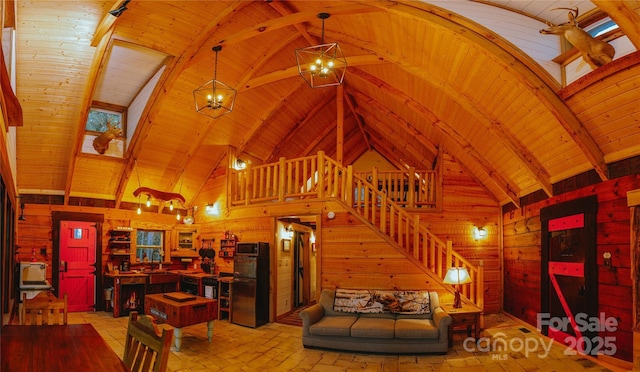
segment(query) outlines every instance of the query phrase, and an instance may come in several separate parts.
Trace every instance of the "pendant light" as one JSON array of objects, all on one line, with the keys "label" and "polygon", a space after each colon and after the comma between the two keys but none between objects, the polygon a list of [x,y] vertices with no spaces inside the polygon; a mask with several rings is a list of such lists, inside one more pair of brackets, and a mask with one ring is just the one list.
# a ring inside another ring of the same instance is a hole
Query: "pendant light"
[{"label": "pendant light", "polygon": [[196,111],[200,113],[213,118],[217,118],[231,112],[233,108],[237,91],[233,88],[217,80],[217,75],[218,53],[223,49],[220,45],[212,48],[216,55],[215,60],[214,74],[213,79],[193,91]]},{"label": "pendant light", "polygon": [[347,65],[346,59],[344,56],[338,43],[324,43],[324,20],[330,17],[330,13],[320,13],[316,16],[322,20],[322,29],[321,44],[295,50],[298,72],[311,88],[317,88],[341,85],[343,81]]}]

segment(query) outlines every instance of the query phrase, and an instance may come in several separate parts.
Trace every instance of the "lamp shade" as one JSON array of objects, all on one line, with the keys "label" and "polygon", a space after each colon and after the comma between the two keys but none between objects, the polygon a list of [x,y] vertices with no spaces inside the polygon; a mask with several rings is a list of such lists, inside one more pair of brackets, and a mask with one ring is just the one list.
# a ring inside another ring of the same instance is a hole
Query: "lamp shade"
[{"label": "lamp shade", "polygon": [[462,267],[453,267],[448,269],[447,273],[443,281],[444,284],[451,284],[451,285],[472,283],[472,281],[470,276],[466,268]]}]

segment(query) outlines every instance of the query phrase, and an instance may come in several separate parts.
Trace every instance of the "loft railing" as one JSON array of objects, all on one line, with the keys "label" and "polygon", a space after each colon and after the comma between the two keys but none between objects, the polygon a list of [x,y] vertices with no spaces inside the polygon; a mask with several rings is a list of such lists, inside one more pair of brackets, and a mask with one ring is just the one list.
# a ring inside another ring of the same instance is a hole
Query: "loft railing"
[{"label": "loft railing", "polygon": [[366,180],[380,191],[384,191],[389,199],[400,206],[408,208],[418,208],[433,209],[437,208],[437,193],[438,189],[437,180],[437,172],[434,170],[418,170],[411,168],[405,171],[401,170],[393,171],[380,171],[375,168],[370,172],[356,172],[355,175]]},{"label": "loft railing", "polygon": [[[368,175],[355,173],[351,166],[344,167],[320,151],[317,155],[294,159],[281,158],[277,163],[266,164],[258,166],[249,166],[243,170],[230,169],[228,180],[229,191],[228,195],[230,206],[248,205],[269,202],[278,202],[306,198],[323,198],[332,197],[340,200],[402,248],[410,256],[442,280],[446,274],[448,266],[465,267],[471,275],[472,283],[461,285],[460,292],[478,306],[483,308],[483,267],[473,265],[452,249],[451,242],[445,243],[420,223],[419,216],[411,214],[390,197],[387,189],[372,185],[368,179]],[[414,171],[413,181],[420,180],[425,182],[436,175],[426,177]],[[371,179],[399,180],[402,178],[386,178],[372,175]],[[430,187],[436,186],[434,181]]]}]

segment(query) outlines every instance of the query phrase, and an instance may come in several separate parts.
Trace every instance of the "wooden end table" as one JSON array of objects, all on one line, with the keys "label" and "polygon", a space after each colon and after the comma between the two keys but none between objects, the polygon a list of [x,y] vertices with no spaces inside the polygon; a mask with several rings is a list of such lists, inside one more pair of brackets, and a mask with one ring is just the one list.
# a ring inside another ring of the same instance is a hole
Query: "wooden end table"
[{"label": "wooden end table", "polygon": [[456,328],[466,327],[467,332],[467,336],[471,338],[471,330],[474,329],[474,338],[478,341],[480,330],[480,317],[483,311],[483,310],[473,305],[463,303],[461,308],[454,308],[452,304],[441,305],[444,311],[452,317],[452,322],[449,328],[448,336],[449,346],[453,346],[453,333]]},{"label": "wooden end table", "polygon": [[163,293],[146,295],[144,300],[145,314],[153,316],[158,323],[166,323],[174,327],[174,339],[176,351],[180,351],[182,338],[182,328],[191,325],[207,322],[207,331],[208,341],[211,342],[213,333],[214,320],[218,317],[217,300],[194,295],[190,295],[182,292],[172,292],[168,293]]}]

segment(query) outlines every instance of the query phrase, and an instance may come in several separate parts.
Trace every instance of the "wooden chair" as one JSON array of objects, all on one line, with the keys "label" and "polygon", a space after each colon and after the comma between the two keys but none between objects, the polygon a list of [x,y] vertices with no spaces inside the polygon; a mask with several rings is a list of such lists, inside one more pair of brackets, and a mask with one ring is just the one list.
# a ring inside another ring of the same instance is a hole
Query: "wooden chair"
[{"label": "wooden chair", "polygon": [[124,356],[123,358],[125,365],[133,371],[148,371],[161,372],[166,370],[172,341],[172,331],[164,329],[160,332],[156,323],[152,316],[140,315],[136,312],[130,313],[125,345]]},{"label": "wooden chair", "polygon": [[23,292],[22,311],[20,319],[22,325],[55,325],[59,324],[66,325],[68,321],[68,297],[65,293],[63,299],[56,298],[50,291],[43,291],[31,299],[27,299],[27,294]]}]

